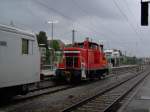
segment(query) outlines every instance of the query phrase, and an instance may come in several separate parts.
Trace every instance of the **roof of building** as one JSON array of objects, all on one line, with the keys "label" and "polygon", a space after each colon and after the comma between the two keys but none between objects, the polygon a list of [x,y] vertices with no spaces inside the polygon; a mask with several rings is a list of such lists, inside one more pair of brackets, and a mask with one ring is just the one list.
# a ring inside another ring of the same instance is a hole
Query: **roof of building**
[{"label": "roof of building", "polygon": [[4,25],[0,24],[0,30],[8,32],[16,33],[20,34],[34,37],[34,33],[29,32],[15,27]]}]

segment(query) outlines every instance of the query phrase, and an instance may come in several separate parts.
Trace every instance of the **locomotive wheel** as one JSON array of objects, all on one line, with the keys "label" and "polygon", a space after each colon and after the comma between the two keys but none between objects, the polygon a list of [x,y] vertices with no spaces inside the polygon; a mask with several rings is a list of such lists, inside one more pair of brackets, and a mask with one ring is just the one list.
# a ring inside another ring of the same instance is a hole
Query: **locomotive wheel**
[{"label": "locomotive wheel", "polygon": [[63,80],[64,80],[64,76],[63,78],[64,72],[58,69],[56,71],[56,82],[59,83]]},{"label": "locomotive wheel", "polygon": [[68,74],[65,79],[68,83],[72,82],[73,78],[72,80],[72,75],[70,74]]},{"label": "locomotive wheel", "polygon": [[74,71],[71,76],[71,81],[70,79],[71,83],[77,84],[81,82],[81,72],[79,71]]},{"label": "locomotive wheel", "polygon": [[105,78],[106,75],[103,73],[102,76],[102,78]]},{"label": "locomotive wheel", "polygon": [[82,82],[81,81],[81,72],[79,71],[75,71],[75,75],[76,73],[75,78],[76,83]]}]

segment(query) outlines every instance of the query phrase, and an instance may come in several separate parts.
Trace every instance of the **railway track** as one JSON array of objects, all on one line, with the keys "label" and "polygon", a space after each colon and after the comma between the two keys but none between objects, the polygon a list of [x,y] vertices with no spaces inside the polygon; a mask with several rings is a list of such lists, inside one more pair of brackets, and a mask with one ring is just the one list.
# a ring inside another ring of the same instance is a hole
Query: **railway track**
[{"label": "railway track", "polygon": [[134,72],[132,71],[137,71],[141,70],[140,66],[136,65],[135,66],[129,67],[121,67],[119,70],[119,67],[113,68],[111,72],[112,74],[116,74],[117,72],[117,74],[124,73],[129,71]]},{"label": "railway track", "polygon": [[[97,80],[93,81],[89,81],[91,82],[85,81],[87,82],[82,82],[81,84],[77,85],[66,85],[68,84],[64,85],[66,84],[62,85],[52,85],[44,87],[37,89],[30,90],[30,93],[26,94],[28,95],[23,96],[19,96],[15,97],[15,102],[19,102],[30,99],[35,98],[39,96],[47,94],[51,94],[62,91],[76,87],[81,86],[82,86],[94,83],[98,81],[99,81],[101,80]],[[111,74],[113,75],[106,76],[104,80],[105,80],[112,77],[116,77],[116,74]],[[121,74],[117,73],[120,75],[131,72],[130,70],[126,70],[128,71],[121,72]]]},{"label": "railway track", "polygon": [[[52,93],[55,92],[60,91],[58,90],[63,90],[71,87],[78,86],[80,86],[78,85],[71,86],[63,83],[62,86],[60,83],[59,85],[55,84],[50,85],[38,88],[31,89],[29,92],[33,93],[34,92],[45,90],[51,88],[53,90]],[[123,74],[131,72],[131,70],[122,70],[118,72],[116,70],[115,74],[112,74],[105,77],[105,79],[116,76],[116,74],[122,75]],[[90,83],[84,82],[80,84],[81,85],[87,84],[91,84]],[[90,82],[92,83],[100,80],[95,80],[97,81]],[[134,69],[134,74],[136,72]]]},{"label": "railway track", "polygon": [[16,96],[18,97],[14,99],[17,101],[21,101],[26,100],[33,98],[35,98],[42,95],[55,93],[61,91],[71,88],[73,88],[73,86],[69,85],[63,85],[61,86],[47,87],[44,88],[31,91],[31,92],[24,96]]},{"label": "railway track", "polygon": [[15,97],[14,97],[11,99],[5,99],[1,101],[0,102],[0,107],[1,107],[5,106],[3,107],[10,105],[8,106],[13,105],[23,102],[25,102],[25,101],[33,99],[43,95],[56,93],[57,92],[69,89],[69,88],[73,88],[73,86],[69,85],[63,85],[61,86],[55,86],[51,87],[51,85],[48,89],[48,87],[31,91],[31,92],[26,95],[21,96],[23,95],[19,95]]},{"label": "railway track", "polygon": [[[137,73],[135,66],[134,68],[131,68],[127,70],[122,69],[120,70],[115,70],[115,72],[113,71],[112,70],[111,75],[106,76],[105,78],[108,78],[116,76],[117,75],[115,74],[120,75],[131,72],[132,73]],[[67,84],[63,83],[58,85],[54,84],[42,87],[31,89],[30,92],[34,92],[46,89],[55,87],[65,85]],[[44,82],[43,80],[42,82]],[[85,82],[84,81],[84,83],[85,83]],[[82,85],[82,84],[81,83],[81,85]]]},{"label": "railway track", "polygon": [[[44,87],[38,89],[34,89],[30,90],[30,93],[24,96],[20,96],[14,97],[12,101],[7,103],[9,103],[9,105],[14,104],[12,105],[17,104],[18,104],[18,103],[33,99],[43,95],[50,94],[51,94],[62,91],[73,88],[78,86],[82,86],[94,83],[98,81],[101,81],[99,80],[95,80],[97,81],[87,82],[87,81],[82,83],[79,85],[52,85]],[[111,77],[115,77],[117,75],[115,74],[112,75],[108,76],[104,79],[106,79]],[[130,69],[128,72],[128,70],[124,72],[125,73],[130,72]],[[4,103],[4,107],[6,105],[8,105]],[[123,72],[121,73],[123,74]]]},{"label": "railway track", "polygon": [[[135,66],[131,67],[127,68],[127,69],[126,71],[126,67],[121,69],[121,70],[118,69],[112,70],[111,75],[106,76],[105,78],[108,78],[113,77],[117,74],[118,75],[120,75],[131,72],[136,73],[137,71],[136,72],[136,67],[137,67],[139,66]],[[64,83],[60,84],[56,84],[52,83],[53,84],[47,84],[46,86],[42,86],[39,84],[44,83],[50,81],[48,80],[44,81],[41,81],[38,85],[40,86],[33,88],[32,88],[28,91],[30,92],[34,92],[43,90],[51,88],[56,88],[54,87],[60,86],[60,87],[65,85],[66,87],[66,84]]]},{"label": "railway track", "polygon": [[119,102],[124,99],[126,95],[132,91],[132,89],[136,87],[150,72],[148,71],[145,72],[138,75],[133,76],[132,78],[128,78],[121,81],[117,82],[113,85],[98,93],[93,96],[92,96],[81,101],[63,110],[62,112],[115,112],[118,107]]},{"label": "railway track", "polygon": [[[32,95],[30,95],[30,93],[27,95],[28,97],[25,96],[25,98],[28,98],[40,96],[46,94],[50,94],[61,91],[75,87],[79,86],[83,86],[89,84],[95,83],[96,82],[101,80],[94,80],[96,81],[86,82],[82,82],[78,85],[57,85],[59,86],[56,85],[52,86],[48,86],[37,89],[34,89],[30,91]],[[106,76],[104,80],[108,78],[115,77],[116,77],[116,74],[114,74],[112,75]],[[122,72],[121,73],[120,75],[131,72],[130,70]],[[36,94],[33,94],[34,93]]]}]

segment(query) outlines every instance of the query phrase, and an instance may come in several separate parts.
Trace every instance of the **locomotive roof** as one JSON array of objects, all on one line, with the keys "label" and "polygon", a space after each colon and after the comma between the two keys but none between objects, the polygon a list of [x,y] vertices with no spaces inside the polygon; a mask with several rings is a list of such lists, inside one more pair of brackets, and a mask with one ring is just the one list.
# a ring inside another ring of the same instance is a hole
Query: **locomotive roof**
[{"label": "locomotive roof", "polygon": [[[79,47],[81,48],[85,45],[84,44],[85,41],[81,42],[77,42],[73,44],[75,45],[69,44],[64,48],[66,48]],[[101,46],[103,49],[103,44],[96,44],[98,43],[88,41],[89,45],[91,46],[92,45]]]},{"label": "locomotive roof", "polygon": [[[100,44],[96,44],[98,43],[88,41],[90,44],[98,45]],[[77,43],[77,45],[84,44],[84,42],[77,42],[76,44],[75,42],[75,46]]]}]

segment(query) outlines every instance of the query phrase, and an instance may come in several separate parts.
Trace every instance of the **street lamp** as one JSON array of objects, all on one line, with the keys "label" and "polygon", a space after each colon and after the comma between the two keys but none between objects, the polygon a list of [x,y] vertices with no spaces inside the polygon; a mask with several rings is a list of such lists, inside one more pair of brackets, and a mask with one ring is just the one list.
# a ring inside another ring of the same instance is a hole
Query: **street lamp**
[{"label": "street lamp", "polygon": [[[58,23],[58,21],[56,20],[50,20],[49,19],[48,24],[51,24],[51,31],[52,29],[51,34],[52,41],[51,43],[52,45],[51,44],[53,50],[53,42],[54,29],[54,24]],[[52,55],[51,62],[53,66],[53,51],[52,52]]]}]

